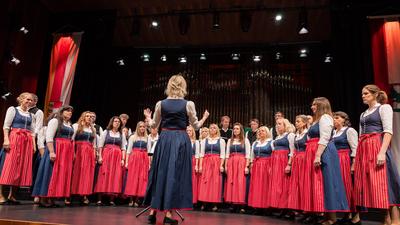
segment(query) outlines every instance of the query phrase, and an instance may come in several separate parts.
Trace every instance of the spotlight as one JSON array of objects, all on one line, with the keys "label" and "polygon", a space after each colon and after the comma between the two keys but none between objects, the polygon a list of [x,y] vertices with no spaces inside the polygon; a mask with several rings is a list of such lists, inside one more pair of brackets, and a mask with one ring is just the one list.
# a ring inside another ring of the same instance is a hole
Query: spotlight
[{"label": "spotlight", "polygon": [[10,60],[10,64],[13,64],[17,66],[21,61],[17,58],[13,56],[11,56]]},{"label": "spotlight", "polygon": [[282,20],[283,18],[282,14],[278,13],[277,15],[276,13],[275,20],[277,22],[278,22]]},{"label": "spotlight", "polygon": [[117,65],[122,66],[126,65],[125,64],[124,60],[122,59],[120,59],[116,61]]},{"label": "spotlight", "polygon": [[218,12],[214,12],[213,15],[213,29],[220,29],[220,13]]},{"label": "spotlight", "polygon": [[244,32],[248,32],[251,26],[252,20],[252,13],[248,11],[242,11],[240,14],[240,20],[241,30]]},{"label": "spotlight", "polygon": [[253,61],[256,62],[262,61],[261,60],[262,56],[260,55],[254,55],[253,57]]},{"label": "spotlight", "polygon": [[150,55],[146,53],[144,53],[141,57],[144,62],[149,62],[150,58]]},{"label": "spotlight", "polygon": [[276,60],[280,60],[282,57],[281,53],[280,52],[276,52],[275,56]]},{"label": "spotlight", "polygon": [[155,29],[157,29],[159,26],[159,22],[157,20],[153,20],[151,23],[151,27]]},{"label": "spotlight", "polygon": [[11,92],[8,92],[6,93],[1,96],[2,99],[7,100],[7,99],[11,94]]},{"label": "spotlight", "polygon": [[29,32],[26,27],[22,27],[18,30],[24,33],[25,34],[27,34]]},{"label": "spotlight", "polygon": [[180,32],[181,35],[183,35],[187,34],[188,31],[190,26],[190,19],[189,15],[185,14],[180,14],[178,21],[178,25]]},{"label": "spotlight", "polygon": [[166,62],[167,60],[167,58],[165,54],[163,55],[162,55],[160,59],[162,60],[160,61]]},{"label": "spotlight", "polygon": [[236,61],[239,60],[240,56],[240,54],[238,53],[232,53],[231,56],[232,60]]},{"label": "spotlight", "polygon": [[326,63],[331,63],[333,58],[331,58],[333,57],[329,55],[331,54],[327,54],[324,61]]},{"label": "spotlight", "polygon": [[307,51],[308,53],[307,49],[304,48],[299,51],[300,53],[300,57],[303,58],[307,57]]},{"label": "spotlight", "polygon": [[206,55],[203,53],[201,53],[200,56],[200,60],[206,60]]},{"label": "spotlight", "polygon": [[309,33],[308,26],[308,21],[307,23],[308,18],[308,14],[306,9],[304,8],[300,11],[299,15],[299,19],[298,32],[300,34],[305,34]]},{"label": "spotlight", "polygon": [[187,61],[187,60],[186,56],[182,55],[182,56],[178,58],[179,62],[182,63],[186,63]]}]

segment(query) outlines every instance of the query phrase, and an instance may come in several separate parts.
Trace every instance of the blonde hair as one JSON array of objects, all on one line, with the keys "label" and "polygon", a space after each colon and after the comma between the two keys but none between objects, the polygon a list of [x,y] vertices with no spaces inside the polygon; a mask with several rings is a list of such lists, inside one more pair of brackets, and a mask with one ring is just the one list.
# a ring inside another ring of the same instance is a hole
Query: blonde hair
[{"label": "blonde hair", "polygon": [[[86,112],[83,112],[78,120],[77,124],[78,124],[77,134],[78,133],[82,133],[85,125],[85,118],[87,114],[91,114],[93,112],[88,111],[84,111]],[[94,138],[96,134],[96,130],[91,122],[90,122],[88,126],[89,126],[89,127],[92,131],[92,135]]]},{"label": "blonde hair", "polygon": [[[211,127],[216,127],[216,136],[218,137],[222,136],[220,135],[220,131],[218,125],[214,123],[212,123],[211,125],[210,123],[209,130],[210,130]],[[209,131],[209,136],[210,136],[210,132]]]},{"label": "blonde hair", "polygon": [[183,76],[179,74],[175,75],[173,75],[169,80],[167,85],[167,89],[165,90],[165,94],[169,97],[185,97],[187,94],[187,84]]},{"label": "blonde hair", "polygon": [[265,130],[266,132],[266,136],[267,134],[266,139],[273,137],[272,136],[270,130],[269,131],[268,127],[264,126],[262,126],[258,128],[257,133],[261,130]]},{"label": "blonde hair", "polygon": [[388,97],[385,91],[381,90],[378,86],[373,84],[370,84],[363,87],[363,89],[365,89],[372,94],[376,96],[376,101],[381,104],[386,104],[388,100]]},{"label": "blonde hair", "polygon": [[143,121],[139,121],[137,124],[135,132],[132,136],[134,137],[132,137],[134,140],[135,142],[139,137],[143,137],[147,138],[148,137],[147,130],[146,128],[143,134],[144,135],[138,135],[139,133],[140,126],[143,125],[146,127],[145,123]]},{"label": "blonde hair", "polygon": [[[199,138],[200,141],[206,138],[209,136],[209,128],[207,127],[202,127],[201,129],[200,127]],[[208,134],[207,137],[204,137],[203,139],[202,134],[203,131],[207,131]]]},{"label": "blonde hair", "polygon": [[33,97],[32,93],[26,92],[24,92],[20,94],[17,98],[18,105],[21,105],[23,100],[25,99],[30,95],[32,97],[32,101],[34,97]]},{"label": "blonde hair", "polygon": [[285,129],[284,132],[284,133],[286,132],[291,133],[295,132],[295,128],[294,128],[293,124],[291,124],[289,120],[285,118],[280,118],[276,121],[282,121]]},{"label": "blonde hair", "polygon": [[324,97],[318,97],[313,99],[313,104],[316,104],[317,108],[317,109],[314,115],[314,121],[319,121],[322,115],[327,114],[331,116],[332,118],[332,112],[330,103],[328,99]]},{"label": "blonde hair", "polygon": [[190,135],[189,137],[191,141],[195,141],[196,139],[196,134],[193,126],[189,125],[188,127],[187,125],[187,129],[191,129],[192,133],[191,137]]}]

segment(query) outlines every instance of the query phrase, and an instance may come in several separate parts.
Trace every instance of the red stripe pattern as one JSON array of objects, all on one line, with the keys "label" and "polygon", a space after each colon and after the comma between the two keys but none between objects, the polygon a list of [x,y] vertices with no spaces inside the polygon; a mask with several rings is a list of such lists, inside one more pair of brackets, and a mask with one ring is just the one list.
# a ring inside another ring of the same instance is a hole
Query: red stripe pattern
[{"label": "red stripe pattern", "polygon": [[115,145],[107,145],[103,148],[102,157],[103,161],[100,167],[97,181],[94,192],[97,193],[120,194],[122,191],[122,184],[123,166],[121,166],[122,154],[120,147]]},{"label": "red stripe pattern", "polygon": [[56,158],[53,165],[53,169],[52,174],[49,185],[47,197],[70,197],[71,185],[72,171],[74,155],[74,151],[73,142],[69,139],[59,138],[55,138],[55,148]]},{"label": "red stripe pattern", "polygon": [[285,173],[285,168],[288,162],[288,156],[289,150],[274,150],[272,153],[271,163],[272,165],[272,174],[270,190],[269,195],[270,193],[270,203],[271,207],[276,208],[281,208],[283,209],[288,207],[288,201],[289,187],[290,175]]},{"label": "red stripe pattern", "polygon": [[306,146],[305,160],[304,169],[305,178],[304,179],[304,198],[302,208],[305,212],[325,212],[324,203],[324,192],[323,179],[321,167],[315,167],[314,164],[315,157],[318,145],[319,138],[312,138],[307,141]]},{"label": "red stripe pattern", "polygon": [[246,190],[246,178],[245,173],[246,163],[246,159],[244,155],[239,153],[232,153],[229,158],[227,166],[227,176],[225,188],[225,201],[230,203],[239,204],[245,204]]},{"label": "red stripe pattern", "polygon": [[10,145],[10,150],[5,153],[5,158],[3,167],[0,179],[0,184],[5,185],[24,187],[31,186],[32,182],[32,169],[33,147],[33,140],[30,131],[23,129],[19,129],[13,128],[10,133],[9,137]]},{"label": "red stripe pattern", "polygon": [[357,152],[355,163],[355,171],[354,176],[355,180],[354,187],[354,197],[356,205],[369,208],[389,209],[389,200],[387,179],[386,164],[379,166],[377,164],[377,154],[379,153],[381,146],[381,134],[377,133],[373,133],[371,134],[364,134],[360,136]]},{"label": "red stripe pattern", "polygon": [[250,184],[248,201],[248,205],[255,208],[268,208],[270,207],[268,191],[265,191],[270,187],[270,183],[272,174],[271,161],[271,157],[265,157],[263,158],[256,158],[253,162],[251,171]]},{"label": "red stripe pattern", "polygon": [[198,200],[205,202],[218,203],[222,202],[222,175],[220,171],[221,159],[219,154],[206,154],[203,159],[202,173],[199,182],[199,191]]},{"label": "red stripe pattern", "polygon": [[144,197],[146,190],[148,180],[149,166],[149,160],[146,149],[134,148],[129,156],[128,163],[128,169],[126,185],[125,189],[124,194],[128,196]]},{"label": "red stripe pattern", "polygon": [[351,164],[350,153],[350,149],[340,149],[338,150],[338,154],[340,165],[341,173],[343,181],[343,183],[345,187],[347,200],[349,204],[349,208],[353,211],[355,210],[353,195],[353,185],[351,175]]},{"label": "red stripe pattern", "polygon": [[92,194],[93,190],[93,184],[95,165],[95,151],[92,143],[85,141],[80,141],[75,143],[76,152],[76,156],[73,167],[72,185],[71,190],[71,194],[76,195],[80,195],[84,196]]},{"label": "red stripe pattern", "polygon": [[302,210],[302,205],[301,207],[303,197],[304,189],[303,183],[304,181],[304,174],[305,156],[305,152],[296,152],[292,160],[292,167],[290,179],[289,190],[288,204],[288,208],[296,210]]},{"label": "red stripe pattern", "polygon": [[199,175],[196,173],[195,168],[196,163],[196,159],[193,155],[192,160],[192,186],[193,200],[193,204],[197,203],[198,199],[198,183]]}]

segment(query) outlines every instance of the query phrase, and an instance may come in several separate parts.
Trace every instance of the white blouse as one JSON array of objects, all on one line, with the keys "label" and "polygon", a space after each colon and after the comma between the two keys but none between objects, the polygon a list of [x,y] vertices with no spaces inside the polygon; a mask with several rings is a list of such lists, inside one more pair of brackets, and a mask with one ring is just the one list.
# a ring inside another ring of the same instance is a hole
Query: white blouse
[{"label": "white blouse", "polygon": [[37,136],[39,132],[43,125],[44,115],[43,111],[39,109],[38,110],[34,115],[35,122],[34,127],[34,132]]},{"label": "white blouse", "polygon": [[[376,103],[371,109],[367,109],[362,115],[361,113],[360,119],[363,117],[365,117],[371,114],[380,106],[381,106],[379,109],[379,115],[380,115],[383,127],[383,132],[386,133],[393,134],[393,111],[392,107],[388,104],[383,104],[382,107],[380,103]],[[360,125],[360,130],[359,130],[361,133],[361,122]]]},{"label": "white blouse", "polygon": [[319,126],[320,138],[318,144],[325,145],[326,147],[331,139],[332,133],[334,127],[333,123],[333,119],[330,115],[326,114],[325,114],[323,115],[322,115],[319,121]]},{"label": "white blouse", "polygon": [[[105,130],[100,137],[99,143],[98,147],[103,149],[105,141],[108,132],[110,137],[119,138],[121,136],[120,132],[115,132],[115,133],[111,130]],[[120,148],[121,146],[121,150],[126,150],[127,142],[126,138],[124,134],[122,134],[122,142]]]},{"label": "white blouse", "polygon": [[220,143],[220,157],[221,159],[225,159],[225,150],[226,144],[224,140],[220,137],[213,139],[209,137],[201,141],[200,150],[200,157],[204,157],[205,153],[205,150],[206,140],[208,140],[208,144],[216,144],[218,141],[219,139]]},{"label": "white blouse", "polygon": [[[230,146],[233,145],[241,145],[241,142],[235,138],[233,142],[231,142],[231,139],[229,139],[227,145],[226,151],[225,158],[228,159],[230,155]],[[244,140],[245,141],[244,145],[245,149],[245,157],[246,159],[250,159],[251,155],[250,157],[251,146],[249,141],[246,137]]]},{"label": "white blouse", "polygon": [[[3,126],[3,129],[7,129],[10,130],[11,128],[12,123],[16,114],[16,112],[15,107],[9,107],[7,110]],[[36,124],[34,115],[30,113],[27,110],[26,112],[22,110],[20,106],[16,107],[16,108],[21,116],[28,117],[32,116],[32,122],[30,127],[29,128],[32,132],[32,136],[35,136],[35,124]]]},{"label": "white blouse", "polygon": [[[350,127],[347,131],[346,133],[347,137],[347,140],[350,146],[351,150],[351,157],[355,157],[356,155],[357,148],[358,144],[358,134],[356,130],[355,129]],[[346,126],[344,127],[343,127],[338,131],[334,130],[333,133],[334,134],[333,137],[337,137],[343,134],[343,133],[348,127]]]},{"label": "white blouse", "polygon": [[260,140],[256,140],[253,144],[251,149],[250,158],[253,160],[255,156],[254,151],[256,147],[263,147],[270,143],[270,141],[273,139],[269,138],[265,140],[265,141],[261,143]]},{"label": "white blouse", "polygon": [[302,139],[304,136],[305,135],[307,134],[308,130],[309,129],[305,129],[301,132],[303,133],[296,133],[295,136],[295,141]]},{"label": "white blouse", "polygon": [[192,147],[194,143],[195,146],[195,157],[196,159],[200,158],[200,142],[197,140],[193,141],[195,142],[191,141]]},{"label": "white blouse", "polygon": [[[46,143],[50,143],[54,141],[54,138],[56,134],[58,127],[58,119],[56,118],[54,118],[49,121],[46,131]],[[63,122],[64,125],[72,128],[71,124],[69,123]],[[74,133],[70,134],[73,135]]]},{"label": "white blouse", "polygon": [[[136,137],[135,135],[131,135],[129,138],[128,142],[127,153],[128,154],[130,154],[132,151],[132,149],[134,142],[139,141],[149,142],[148,141],[148,137]],[[148,143],[147,145],[146,143],[146,149],[147,147]]]},{"label": "white blouse", "polygon": [[[75,122],[72,126],[74,130],[73,137],[72,135],[72,140],[75,140],[75,137],[77,133],[78,127],[79,125],[76,123]],[[83,130],[85,132],[92,134],[92,129],[88,127],[84,127]],[[97,135],[95,135],[95,137],[93,141],[93,147],[95,148],[97,145]]]},{"label": "white blouse", "polygon": [[42,127],[39,131],[37,135],[37,145],[39,149],[44,149],[45,147],[45,139],[47,138],[45,138],[47,126],[42,126]]},{"label": "white blouse", "polygon": [[275,140],[272,141],[271,145],[273,150],[275,149],[274,142],[285,137],[287,135],[288,140],[289,144],[289,155],[288,155],[289,157],[293,156],[293,155],[295,148],[294,142],[295,138],[295,134],[293,133],[289,133],[289,134],[286,132],[282,134],[277,136],[275,139]]},{"label": "white blouse", "polygon": [[[189,121],[190,123],[196,130],[200,128],[203,124],[198,120],[195,108],[195,104],[191,101],[187,101],[186,107],[188,118],[189,116]],[[154,118],[147,122],[149,122],[150,127],[154,128],[159,127],[161,120],[161,101],[158,101],[155,107],[155,109],[153,117]],[[167,98],[170,99],[174,99],[172,98]],[[184,98],[179,98],[182,99]]]},{"label": "white blouse", "polygon": [[[148,135],[147,145],[147,149],[149,154],[154,154],[154,152],[155,146],[158,140],[159,136],[157,133],[156,137],[152,137],[152,135]],[[152,143],[153,141],[153,145]]]}]

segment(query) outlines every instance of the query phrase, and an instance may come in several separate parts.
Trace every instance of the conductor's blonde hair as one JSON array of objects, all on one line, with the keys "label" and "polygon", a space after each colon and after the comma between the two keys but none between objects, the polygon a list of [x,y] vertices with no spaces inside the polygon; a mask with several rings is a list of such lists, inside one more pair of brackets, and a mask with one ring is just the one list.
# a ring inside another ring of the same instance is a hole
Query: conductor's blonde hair
[{"label": "conductor's blonde hair", "polygon": [[165,90],[165,94],[169,97],[177,97],[182,98],[186,96],[187,94],[187,84],[183,76],[179,74],[175,75],[173,75],[169,80],[167,85],[167,89]]}]

